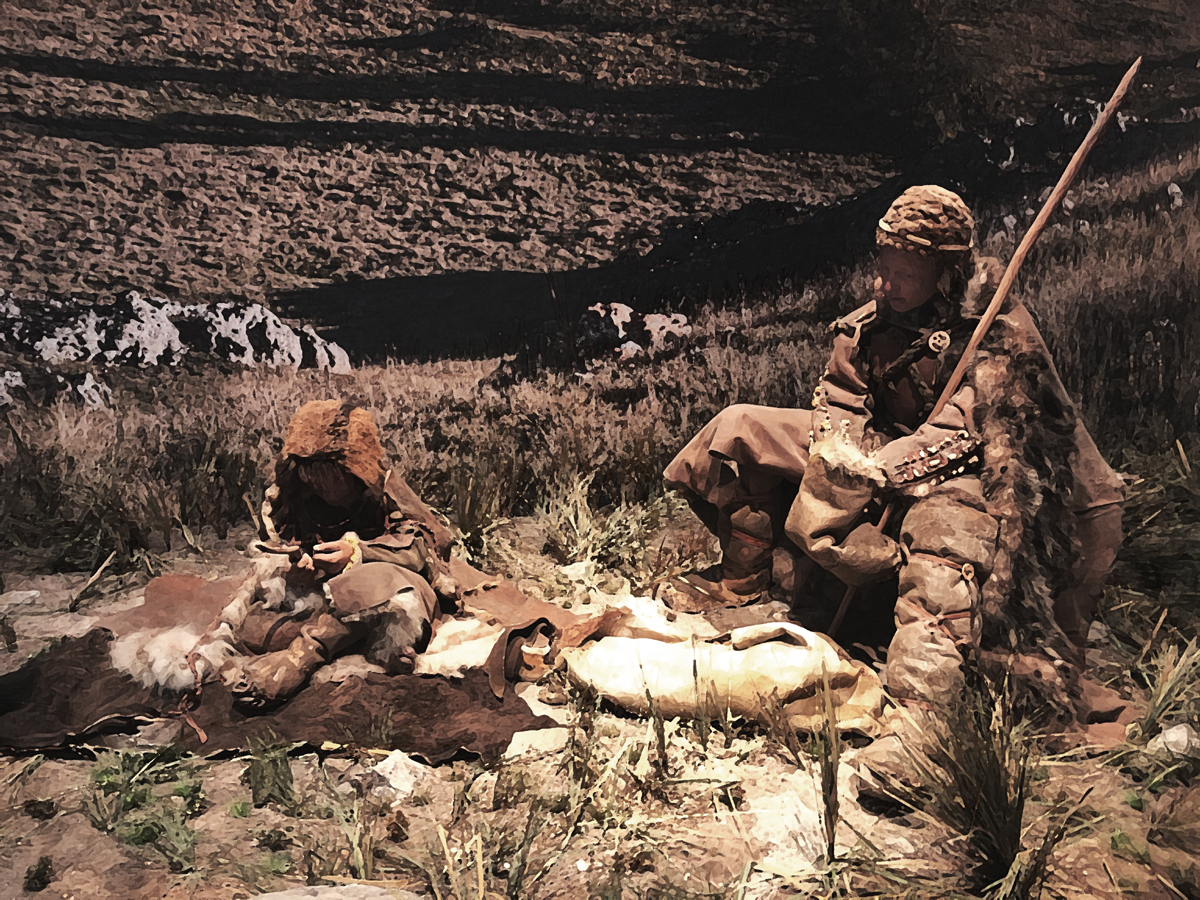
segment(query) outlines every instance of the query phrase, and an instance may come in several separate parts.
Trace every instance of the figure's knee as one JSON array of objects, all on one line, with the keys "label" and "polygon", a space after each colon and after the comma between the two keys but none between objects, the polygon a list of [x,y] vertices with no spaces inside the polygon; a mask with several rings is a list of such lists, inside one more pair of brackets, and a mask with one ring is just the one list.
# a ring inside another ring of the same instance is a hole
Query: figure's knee
[{"label": "figure's knee", "polygon": [[669,489],[690,492],[710,501],[715,500],[711,493],[721,482],[735,479],[715,449],[726,444],[729,436],[739,434],[744,426],[745,414],[737,410],[746,408],[745,403],[721,410],[704,425],[675,456],[663,472],[664,485]]},{"label": "figure's knee", "polygon": [[994,564],[999,533],[999,523],[984,507],[981,494],[977,499],[973,490],[955,491],[935,494],[917,501],[905,516],[901,530],[901,543],[908,556],[916,558],[933,557],[959,569],[969,565],[968,573],[980,581],[986,580]]},{"label": "figure's knee", "polygon": [[757,411],[762,408],[752,404],[733,404],[720,411],[712,420],[715,424],[732,429],[739,433],[743,432],[748,427],[754,424],[761,417]]},{"label": "figure's knee", "polygon": [[903,555],[895,613],[897,630],[888,654],[888,688],[897,696],[914,699],[935,699],[961,683],[963,652],[979,644],[981,626],[979,611],[983,584],[990,575],[995,561],[999,531],[998,521],[986,511],[978,481],[968,481],[931,494],[915,503],[903,520],[900,537]]}]

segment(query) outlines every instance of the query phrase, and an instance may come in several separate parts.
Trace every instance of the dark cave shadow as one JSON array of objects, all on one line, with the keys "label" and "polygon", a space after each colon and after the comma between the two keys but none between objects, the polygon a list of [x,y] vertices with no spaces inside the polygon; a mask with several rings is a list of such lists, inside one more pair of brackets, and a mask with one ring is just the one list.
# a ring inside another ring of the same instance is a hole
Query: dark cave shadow
[{"label": "dark cave shadow", "polygon": [[[765,64],[776,64],[794,73],[796,64],[805,60],[842,59],[835,41],[826,41],[804,49],[803,55],[798,53],[793,33],[809,34],[830,33],[833,16],[807,23],[789,23],[787,34],[763,33],[735,33],[702,27],[694,23],[677,21],[615,20],[539,7],[537,12],[503,8],[488,9],[489,16],[514,26],[541,30],[559,27],[573,27],[586,34],[617,32],[633,35],[656,35],[669,28],[679,35],[674,44],[697,58],[761,67]],[[425,50],[435,53],[452,51],[464,46],[485,47],[498,44],[508,37],[482,24],[470,23],[445,26],[421,33],[331,40],[327,46],[409,53]],[[809,74],[816,74],[824,67],[814,63],[808,67]]]},{"label": "dark cave shadow", "polygon": [[[1083,77],[1093,80],[1097,85],[1110,87],[1119,81],[1131,64],[1132,60],[1115,63],[1091,62],[1067,66],[1044,68],[1045,74],[1072,77]],[[1193,69],[1200,65],[1200,50],[1194,50],[1169,59],[1144,57],[1138,74],[1144,75],[1157,70],[1178,68]]]},{"label": "dark cave shadow", "polygon": [[[727,135],[686,138],[675,133],[640,136],[617,134],[588,134],[557,130],[516,129],[484,125],[469,127],[410,126],[404,123],[328,120],[272,122],[237,114],[168,113],[144,120],[112,116],[77,116],[37,115],[15,111],[0,115],[0,120],[24,126],[46,135],[130,149],[141,149],[185,142],[220,147],[278,146],[288,148],[303,146],[326,150],[338,148],[345,144],[413,150],[429,147],[448,149],[496,148],[500,150],[560,154],[607,153],[635,156],[656,152],[686,153],[743,149],[764,153],[793,150],[825,154],[852,155],[867,152],[862,128],[836,128],[810,115],[808,132],[736,139]],[[738,130],[730,123],[728,131]]]},{"label": "dark cave shadow", "polygon": [[[548,5],[536,0],[439,0],[430,6],[456,14],[472,14],[502,21],[514,26],[532,28],[571,27],[590,32],[622,32],[632,34],[658,33],[667,28],[679,29],[687,33],[721,33],[703,23],[674,16],[660,10],[657,2],[654,10],[647,8],[640,10],[637,19],[598,12],[591,8],[565,9]],[[789,27],[797,31],[816,31],[835,17],[817,4],[811,4],[801,13],[814,17],[812,22],[789,22]],[[670,6],[670,0],[659,0],[662,6]],[[793,14],[800,12],[798,3],[796,9],[788,10]]]}]

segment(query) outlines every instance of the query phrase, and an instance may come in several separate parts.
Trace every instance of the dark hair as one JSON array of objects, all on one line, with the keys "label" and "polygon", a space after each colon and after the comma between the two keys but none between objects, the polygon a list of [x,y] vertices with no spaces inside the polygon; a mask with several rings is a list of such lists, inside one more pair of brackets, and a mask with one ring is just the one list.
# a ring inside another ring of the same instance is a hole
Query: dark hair
[{"label": "dark hair", "polygon": [[[958,302],[964,299],[970,280],[976,275],[976,261],[974,252],[968,251],[951,254],[940,253],[936,255],[938,289],[947,300]],[[949,283],[943,290],[943,279],[949,275]]]}]

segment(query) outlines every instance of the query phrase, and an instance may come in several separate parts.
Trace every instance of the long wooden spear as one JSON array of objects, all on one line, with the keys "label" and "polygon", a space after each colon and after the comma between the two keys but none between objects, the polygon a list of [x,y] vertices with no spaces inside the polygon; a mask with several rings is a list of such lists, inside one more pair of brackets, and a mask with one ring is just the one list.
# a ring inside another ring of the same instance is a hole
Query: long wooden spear
[{"label": "long wooden spear", "polygon": [[[980,345],[998,314],[1027,255],[1078,174],[1090,152],[1122,103],[1143,60],[1140,56],[1128,70],[1102,112],[1097,118],[1015,252],[988,307],[976,327],[973,334],[931,413],[930,418],[936,417],[945,407],[959,388]],[[828,630],[829,638],[835,636],[856,593],[856,587],[849,586]],[[876,528],[881,532],[886,526],[894,506],[890,503],[885,509]]]}]

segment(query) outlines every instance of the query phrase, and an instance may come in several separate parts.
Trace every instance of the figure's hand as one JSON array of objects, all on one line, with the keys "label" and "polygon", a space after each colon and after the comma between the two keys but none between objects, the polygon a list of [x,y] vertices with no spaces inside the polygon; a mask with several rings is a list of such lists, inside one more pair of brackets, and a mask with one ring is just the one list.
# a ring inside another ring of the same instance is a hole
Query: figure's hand
[{"label": "figure's hand", "polygon": [[361,541],[355,532],[346,532],[340,540],[318,544],[314,548],[314,562],[325,570],[331,572],[345,572],[352,566],[363,562],[363,553]]},{"label": "figure's hand", "polygon": [[322,565],[323,568],[339,570],[352,560],[355,554],[355,544],[343,538],[337,541],[321,543],[314,546],[313,561]]},{"label": "figure's hand", "polygon": [[804,548],[808,555],[823,568],[832,573],[847,585],[858,586],[875,583],[888,577],[898,569],[902,561],[899,544],[870,523],[862,523],[849,533],[840,543],[831,535],[823,535]]},{"label": "figure's hand", "polygon": [[297,568],[311,571],[314,570],[314,562],[312,557],[307,553],[303,553],[297,561],[296,566]]},{"label": "figure's hand", "polygon": [[[878,482],[863,472],[832,464],[821,455],[814,453],[803,476],[799,490],[787,517],[785,532],[790,539],[810,554],[825,552],[843,536],[861,522],[865,509],[875,498],[879,490]],[[822,541],[823,536],[829,536],[831,541]]]}]

